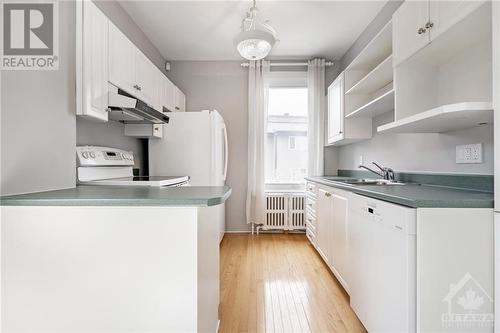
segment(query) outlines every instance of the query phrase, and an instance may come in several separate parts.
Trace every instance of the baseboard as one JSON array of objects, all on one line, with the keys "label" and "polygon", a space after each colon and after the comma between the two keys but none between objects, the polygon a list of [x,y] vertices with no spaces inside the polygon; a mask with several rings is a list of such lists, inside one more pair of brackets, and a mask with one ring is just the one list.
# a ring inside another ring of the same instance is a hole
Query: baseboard
[{"label": "baseboard", "polygon": [[[246,234],[251,233],[251,231],[225,231],[226,234]],[[260,230],[259,233],[282,233],[285,231],[283,230]],[[307,232],[304,230],[288,230],[287,232],[289,233],[304,234]]]}]

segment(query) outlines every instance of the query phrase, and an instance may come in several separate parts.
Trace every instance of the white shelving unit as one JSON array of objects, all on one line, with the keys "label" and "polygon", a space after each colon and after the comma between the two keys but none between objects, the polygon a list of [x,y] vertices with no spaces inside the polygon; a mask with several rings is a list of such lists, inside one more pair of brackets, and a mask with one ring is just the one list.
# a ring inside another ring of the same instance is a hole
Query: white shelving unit
[{"label": "white shelving unit", "polygon": [[388,111],[394,109],[394,89],[390,89],[390,90],[375,98],[371,100],[357,109],[350,113],[346,115],[346,118],[372,117],[382,114]]},{"label": "white shelving unit", "polygon": [[479,126],[493,122],[493,110],[492,103],[486,102],[464,102],[449,105],[445,105],[392,122],[378,127],[376,131],[387,133],[439,133],[446,132]]},{"label": "white shelving unit", "polygon": [[370,94],[377,91],[387,85],[393,81],[393,77],[392,55],[387,56],[383,61],[356,83],[356,84],[346,91],[345,95],[354,94]]},{"label": "white shelving unit", "polygon": [[394,110],[393,68],[392,61],[392,22],[388,22],[382,29],[367,45],[345,70],[345,119],[346,123],[352,122],[359,118],[370,119],[380,114]]},{"label": "white shelving unit", "polygon": [[388,55],[392,53],[392,23],[388,22],[381,30],[367,45],[353,61],[347,66],[346,70],[350,71],[359,70],[363,70],[368,71],[374,68],[385,59]]},{"label": "white shelving unit", "polygon": [[[455,23],[410,57],[394,68],[395,90],[395,111],[394,122],[378,127],[378,132],[413,133],[439,133],[476,126],[480,123],[489,123],[493,122],[492,102],[492,48],[491,25],[491,3],[484,3]],[[407,39],[401,38],[400,44],[406,43]],[[402,27],[394,26],[398,31],[402,31]]]}]

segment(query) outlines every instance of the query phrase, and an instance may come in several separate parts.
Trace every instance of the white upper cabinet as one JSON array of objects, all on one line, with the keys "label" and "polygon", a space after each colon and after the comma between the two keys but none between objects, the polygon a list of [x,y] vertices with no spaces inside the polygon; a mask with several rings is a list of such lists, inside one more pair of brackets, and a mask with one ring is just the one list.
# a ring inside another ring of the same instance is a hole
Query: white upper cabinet
[{"label": "white upper cabinet", "polygon": [[466,16],[482,5],[486,1],[481,1],[430,1],[429,7],[430,23],[433,26],[429,29],[431,41],[437,37]]},{"label": "white upper cabinet", "polygon": [[186,111],[185,106],[186,108],[186,98],[184,93],[177,87],[175,87],[174,94],[174,111],[180,112],[184,112]]},{"label": "white upper cabinet", "polygon": [[465,1],[461,0],[457,1],[408,1],[403,3],[393,15],[393,55],[394,59],[393,63],[395,67],[414,54],[440,35],[485,3],[485,1]]},{"label": "white upper cabinet", "polygon": [[102,13],[92,1],[79,1],[76,6],[77,30],[77,45],[76,49],[77,71],[77,115],[104,121],[108,121],[108,82],[137,98],[159,111],[166,109],[170,111],[185,111],[185,95]]},{"label": "white upper cabinet", "polygon": [[378,132],[409,133],[441,133],[473,127],[493,122],[492,93],[492,25],[491,2],[483,1],[429,1],[429,17],[420,22],[429,38],[429,42],[418,50],[410,48],[412,37],[409,29],[404,29],[412,20],[419,4],[424,7],[425,2],[405,1],[393,16],[393,26],[394,38],[393,43],[395,63],[394,74],[395,108],[394,121],[377,127]]},{"label": "white upper cabinet", "polygon": [[136,49],[135,60],[135,79],[136,85],[135,89],[138,91],[137,96],[149,105],[155,107],[158,105],[158,98],[156,74],[157,74],[157,69],[154,65],[143,53]]},{"label": "white upper cabinet", "polygon": [[345,74],[343,71],[328,88],[327,142],[328,145],[342,145],[352,143],[357,141],[371,138],[372,134],[372,123],[371,118],[363,118],[345,119]]},{"label": "white upper cabinet", "polygon": [[396,66],[404,60],[408,58],[430,42],[430,37],[428,30],[425,26],[429,19],[429,1],[405,1],[393,15],[392,19],[393,29],[393,65]]},{"label": "white upper cabinet", "polygon": [[136,86],[135,73],[136,53],[138,52],[135,46],[115,25],[110,22],[109,25],[109,82],[133,95],[137,91],[134,86]]},{"label": "white upper cabinet", "polygon": [[159,83],[161,103],[162,108],[163,110],[163,107],[167,110],[172,112],[175,111],[175,92],[176,88],[174,84],[162,73],[161,74],[160,78],[159,76],[160,83]]},{"label": "white upper cabinet", "polygon": [[108,78],[108,18],[90,1],[77,2],[77,102],[77,115],[78,115],[101,121],[108,121],[108,88],[107,84]]},{"label": "white upper cabinet", "polygon": [[342,72],[337,78],[328,88],[328,117],[327,136],[328,144],[332,144],[337,141],[343,139],[344,110],[344,76]]},{"label": "white upper cabinet", "polygon": [[158,108],[159,104],[158,78],[157,74],[158,70],[150,60],[114,25],[110,22],[109,35],[109,82],[118,87],[126,91],[130,94],[142,100],[154,108]]}]

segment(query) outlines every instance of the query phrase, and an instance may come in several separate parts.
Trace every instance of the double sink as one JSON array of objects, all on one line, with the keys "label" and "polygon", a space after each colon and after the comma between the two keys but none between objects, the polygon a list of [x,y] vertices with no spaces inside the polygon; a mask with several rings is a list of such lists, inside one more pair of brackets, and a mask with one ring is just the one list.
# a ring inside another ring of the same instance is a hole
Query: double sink
[{"label": "double sink", "polygon": [[406,185],[406,183],[394,181],[383,179],[362,179],[348,178],[350,179],[337,178],[331,177],[333,178],[327,178],[327,180],[350,185],[356,185],[356,186],[360,185],[381,186],[399,186]]}]

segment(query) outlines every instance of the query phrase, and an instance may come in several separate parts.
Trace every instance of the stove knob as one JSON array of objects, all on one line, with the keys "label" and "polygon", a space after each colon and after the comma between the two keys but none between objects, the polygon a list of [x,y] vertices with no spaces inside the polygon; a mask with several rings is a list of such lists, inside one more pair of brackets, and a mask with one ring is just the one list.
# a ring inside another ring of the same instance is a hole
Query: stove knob
[{"label": "stove knob", "polygon": [[82,155],[83,158],[87,159],[89,156],[87,152],[83,152]]},{"label": "stove knob", "polygon": [[91,158],[95,158],[96,156],[97,155],[93,152],[90,152],[90,156]]}]

